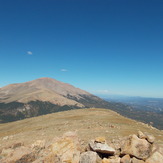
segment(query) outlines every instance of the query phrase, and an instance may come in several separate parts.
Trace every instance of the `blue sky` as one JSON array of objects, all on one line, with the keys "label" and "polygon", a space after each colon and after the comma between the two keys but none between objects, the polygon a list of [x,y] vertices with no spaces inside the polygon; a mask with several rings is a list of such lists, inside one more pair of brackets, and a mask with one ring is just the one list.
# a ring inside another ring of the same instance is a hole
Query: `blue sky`
[{"label": "blue sky", "polygon": [[42,77],[50,77],[70,84],[95,94],[119,94],[136,96],[159,97],[163,97],[163,5],[163,0],[13,0],[0,0],[0,87],[4,86],[11,83],[18,83],[28,81]]}]

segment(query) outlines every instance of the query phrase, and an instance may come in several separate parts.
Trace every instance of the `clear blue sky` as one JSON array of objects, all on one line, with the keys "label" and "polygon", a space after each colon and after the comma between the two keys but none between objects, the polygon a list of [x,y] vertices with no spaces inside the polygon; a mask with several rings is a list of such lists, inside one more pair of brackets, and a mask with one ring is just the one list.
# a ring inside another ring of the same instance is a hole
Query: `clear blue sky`
[{"label": "clear blue sky", "polygon": [[136,96],[159,97],[163,97],[163,0],[0,0],[0,87],[4,86],[11,83],[18,83],[28,81],[42,77],[50,77],[73,85],[80,88],[96,94],[120,94]]}]

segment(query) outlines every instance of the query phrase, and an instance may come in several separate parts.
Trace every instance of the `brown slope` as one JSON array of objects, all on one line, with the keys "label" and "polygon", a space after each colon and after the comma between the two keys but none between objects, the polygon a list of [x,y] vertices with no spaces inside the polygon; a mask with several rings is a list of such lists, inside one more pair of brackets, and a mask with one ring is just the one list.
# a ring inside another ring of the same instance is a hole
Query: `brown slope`
[{"label": "brown slope", "polygon": [[[123,136],[127,136],[130,134],[137,134],[137,131],[140,130],[143,132],[147,132],[155,136],[159,143],[163,144],[163,131],[157,129],[140,122],[126,118],[120,115],[113,111],[99,108],[101,109],[86,109],[74,110],[62,112],[55,113],[27,119],[15,122],[8,123],[4,124],[0,124],[0,141],[1,147],[9,146],[16,142],[23,142],[27,145],[34,143],[37,139],[51,141],[54,137],[58,137],[62,136],[64,132],[71,131],[76,131],[80,137],[85,143],[96,137],[103,136],[110,142],[113,139]],[[8,141],[5,140],[6,136],[8,136]]]}]

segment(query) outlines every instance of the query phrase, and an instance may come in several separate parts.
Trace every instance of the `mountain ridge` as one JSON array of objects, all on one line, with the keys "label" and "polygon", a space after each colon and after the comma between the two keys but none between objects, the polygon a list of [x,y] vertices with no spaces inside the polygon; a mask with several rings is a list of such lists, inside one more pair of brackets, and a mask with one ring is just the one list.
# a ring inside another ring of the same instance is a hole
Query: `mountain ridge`
[{"label": "mountain ridge", "polygon": [[69,84],[61,82],[55,79],[44,77],[45,78],[41,78],[34,80],[22,83],[11,84],[4,87],[0,88],[0,120],[3,121],[10,121],[10,119],[15,120],[23,119],[28,117],[41,115],[60,111],[74,109],[94,107],[108,108],[109,104],[109,103],[92,94],[89,93],[79,88],[77,88]]}]

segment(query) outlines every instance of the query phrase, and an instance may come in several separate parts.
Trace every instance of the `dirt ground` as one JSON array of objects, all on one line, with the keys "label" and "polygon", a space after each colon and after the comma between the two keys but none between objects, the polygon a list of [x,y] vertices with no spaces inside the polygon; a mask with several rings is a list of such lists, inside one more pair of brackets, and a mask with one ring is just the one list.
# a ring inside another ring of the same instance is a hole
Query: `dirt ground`
[{"label": "dirt ground", "polygon": [[50,141],[56,137],[62,136],[65,132],[70,131],[76,131],[79,137],[83,143],[87,143],[92,139],[101,136],[105,137],[107,141],[121,137],[127,136],[131,134],[137,134],[137,131],[140,130],[143,132],[147,132],[155,136],[159,144],[163,144],[163,131],[157,129],[137,121],[126,118],[110,110],[102,109],[97,109],[91,108],[93,109],[84,109],[67,111],[50,114],[14,122],[4,124],[0,124],[0,147],[2,148],[16,142],[22,142],[26,145],[31,144],[37,140],[48,140]]}]

